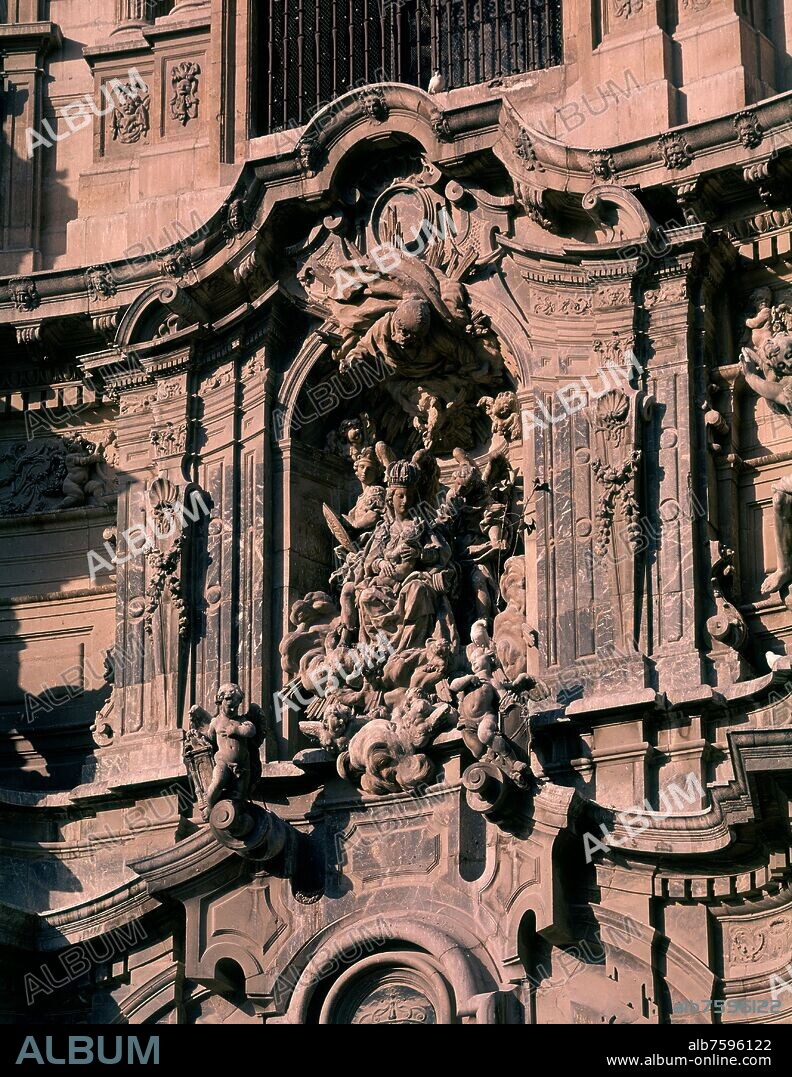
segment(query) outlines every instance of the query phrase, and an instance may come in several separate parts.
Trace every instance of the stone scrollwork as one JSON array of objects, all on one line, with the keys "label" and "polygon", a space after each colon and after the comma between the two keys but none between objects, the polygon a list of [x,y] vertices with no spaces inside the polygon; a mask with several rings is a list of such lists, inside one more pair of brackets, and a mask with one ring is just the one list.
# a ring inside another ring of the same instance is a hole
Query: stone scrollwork
[{"label": "stone scrollwork", "polygon": [[504,128],[513,153],[518,159],[523,170],[530,172],[545,172],[544,166],[538,159],[531,134],[520,122],[520,117],[509,103],[504,102]]},{"label": "stone scrollwork", "polygon": [[522,208],[528,217],[536,224],[548,232],[555,231],[556,226],[551,212],[548,207],[546,200],[546,192],[544,188],[534,186],[515,178],[514,182],[515,194],[515,200]]},{"label": "stone scrollwork", "polygon": [[114,720],[115,703],[113,693],[103,707],[98,712],[94,722],[90,728],[92,739],[96,747],[105,747],[112,743],[117,733]]}]

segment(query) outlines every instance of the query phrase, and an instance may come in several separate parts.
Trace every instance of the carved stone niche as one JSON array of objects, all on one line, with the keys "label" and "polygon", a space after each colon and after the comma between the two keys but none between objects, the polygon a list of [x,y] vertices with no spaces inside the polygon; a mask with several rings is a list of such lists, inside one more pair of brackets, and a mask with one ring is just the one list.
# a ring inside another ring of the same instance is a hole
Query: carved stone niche
[{"label": "carved stone niche", "polygon": [[511,569],[523,550],[523,477],[519,468],[521,435],[513,358],[464,281],[470,268],[489,256],[487,231],[472,219],[488,215],[483,195],[446,178],[418,154],[400,152],[356,173],[357,196],[317,226],[308,248],[293,250],[299,266],[291,289],[322,324],[293,363],[281,386],[284,504],[291,508],[284,540],[289,621],[281,645],[284,697],[302,732],[335,760],[340,774],[374,796],[421,788],[436,777],[430,749],[437,736],[458,731],[476,758],[484,758],[523,790],[529,786],[527,758],[502,733],[516,713],[524,736],[526,695],[543,689],[527,670],[529,639],[518,631],[511,650],[503,648],[497,615],[515,598]]},{"label": "carved stone niche", "polygon": [[742,309],[737,335],[739,372],[735,386],[735,416],[736,452],[742,466],[735,476],[739,518],[733,532],[741,541],[732,540],[739,573],[741,602],[765,605],[765,609],[747,615],[751,634],[759,633],[757,645],[760,654],[788,646],[787,620],[792,568],[792,481],[788,461],[792,443],[791,365],[792,361],[792,289],[787,281],[769,275],[765,282],[735,304]]}]

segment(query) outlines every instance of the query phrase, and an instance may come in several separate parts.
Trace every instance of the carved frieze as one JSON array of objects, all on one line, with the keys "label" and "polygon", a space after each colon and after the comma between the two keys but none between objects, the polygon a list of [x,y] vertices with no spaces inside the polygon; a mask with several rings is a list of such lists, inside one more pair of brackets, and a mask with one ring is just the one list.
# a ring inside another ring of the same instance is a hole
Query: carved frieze
[{"label": "carved frieze", "polygon": [[158,459],[168,456],[182,455],[186,453],[189,425],[187,421],[176,423],[168,420],[165,424],[152,428],[149,439],[151,444],[154,458]]},{"label": "carved frieze", "polygon": [[787,910],[778,910],[775,914],[770,910],[762,916],[736,917],[724,922],[724,938],[727,967],[727,975],[731,978],[756,976],[778,969],[783,971],[789,956],[789,934],[792,929],[792,918]]},{"label": "carved frieze", "polygon": [[0,452],[0,515],[9,516],[55,511],[79,507],[102,506],[113,500],[117,491],[115,435],[111,432],[104,441],[97,444],[78,434],[62,438],[43,438],[13,445]]},{"label": "carved frieze", "polygon": [[595,304],[597,308],[604,309],[630,306],[632,301],[632,288],[629,282],[600,286],[595,294]]},{"label": "carved frieze", "polygon": [[643,305],[648,310],[652,310],[656,307],[662,307],[668,304],[678,303],[688,299],[688,284],[686,278],[674,278],[660,281],[657,286],[645,289],[643,295]]}]

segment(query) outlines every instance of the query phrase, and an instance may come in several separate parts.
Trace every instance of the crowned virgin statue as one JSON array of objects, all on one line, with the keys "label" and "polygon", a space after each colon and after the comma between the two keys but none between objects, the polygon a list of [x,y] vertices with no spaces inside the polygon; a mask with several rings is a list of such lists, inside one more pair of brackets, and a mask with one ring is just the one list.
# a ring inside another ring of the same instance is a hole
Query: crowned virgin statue
[{"label": "crowned virgin statue", "polygon": [[399,460],[389,466],[386,477],[385,514],[375,528],[364,554],[357,596],[361,640],[373,640],[385,635],[394,650],[424,647],[430,639],[445,640],[456,649],[459,639],[449,600],[457,581],[457,570],[451,559],[451,547],[433,521],[435,514],[428,505],[421,505],[419,496],[422,480],[420,468],[413,461]]}]

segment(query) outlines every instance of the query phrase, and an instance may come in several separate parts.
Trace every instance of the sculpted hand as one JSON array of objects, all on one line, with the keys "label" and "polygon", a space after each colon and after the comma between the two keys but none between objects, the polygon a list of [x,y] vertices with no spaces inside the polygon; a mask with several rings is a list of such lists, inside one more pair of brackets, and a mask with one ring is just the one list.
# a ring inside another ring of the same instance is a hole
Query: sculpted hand
[{"label": "sculpted hand", "polygon": [[339,369],[342,374],[347,373],[356,365],[363,361],[364,357],[356,347],[340,360],[339,365]]}]

